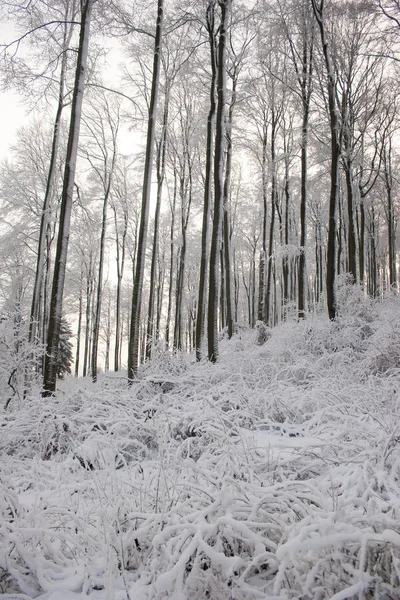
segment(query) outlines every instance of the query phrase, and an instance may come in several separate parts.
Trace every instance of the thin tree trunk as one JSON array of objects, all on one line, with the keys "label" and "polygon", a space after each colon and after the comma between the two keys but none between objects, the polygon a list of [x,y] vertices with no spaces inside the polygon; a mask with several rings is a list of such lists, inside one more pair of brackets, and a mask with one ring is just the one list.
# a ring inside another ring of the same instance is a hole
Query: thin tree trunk
[{"label": "thin tree trunk", "polygon": [[271,168],[272,172],[271,183],[271,214],[268,252],[266,270],[265,310],[264,320],[267,325],[270,325],[271,311],[271,287],[273,267],[273,254],[274,238],[275,218],[277,186],[276,177],[276,150],[275,150],[277,127],[277,119],[274,109],[272,112],[271,137]]},{"label": "thin tree trunk", "polygon": [[139,352],[140,320],[145,266],[146,246],[148,227],[150,200],[152,167],[153,161],[155,132],[159,86],[161,58],[161,49],[163,18],[163,0],[158,0],[158,4],[153,69],[152,84],[148,124],[146,152],[143,185],[142,205],[137,252],[134,284],[132,296],[132,307],[128,355],[128,380],[131,385],[138,368]]},{"label": "thin tree trunk", "polygon": [[218,343],[218,304],[219,254],[221,242],[223,207],[223,169],[225,126],[226,78],[226,40],[229,12],[231,0],[220,0],[221,14],[221,21],[219,31],[218,66],[218,81],[217,86],[218,98],[214,162],[214,211],[210,258],[209,291],[208,320],[208,357],[211,362],[216,362],[219,354]]},{"label": "thin tree trunk", "polygon": [[309,112],[309,100],[303,99],[302,143],[301,144],[301,190],[300,213],[300,251],[298,267],[298,317],[301,319],[305,318],[306,308],[306,251],[307,229],[306,213],[307,207],[308,181],[308,134]]},{"label": "thin tree trunk", "polygon": [[[65,49],[62,55],[58,97],[58,104],[53,129],[53,135],[49,169],[48,173],[41,217],[35,277],[29,325],[29,342],[32,343],[37,336],[40,307],[41,302],[45,264],[46,239],[51,199],[53,193],[56,170],[60,136],[61,119],[64,106],[64,93],[68,54],[66,50],[68,48],[71,38],[73,29],[72,26],[64,31],[63,49]],[[46,316],[42,310],[42,315],[45,320]],[[68,18],[68,14],[66,14],[66,19]]]},{"label": "thin tree trunk", "polygon": [[86,301],[85,324],[85,341],[84,354],[83,373],[84,378],[88,371],[89,353],[90,343],[91,321],[91,309],[93,289],[92,259],[90,258],[89,268],[87,272],[86,293]]},{"label": "thin tree trunk", "polygon": [[81,116],[89,41],[90,19],[93,4],[93,0],[83,0],[82,5],[80,35],[74,88],[71,112],[71,116],[62,194],[60,219],[51,298],[47,343],[47,349],[45,361],[43,385],[43,396],[53,395],[56,389],[58,353],[63,302],[63,297],[69,237],[70,222],[78,145]]},{"label": "thin tree trunk", "polygon": [[101,234],[100,241],[99,263],[97,279],[97,288],[93,330],[92,348],[91,372],[93,381],[96,382],[97,378],[97,363],[99,338],[100,322],[102,298],[103,286],[104,254],[105,252],[105,242],[107,219],[107,214],[108,200],[110,192],[112,174],[109,174],[108,182],[103,201]]},{"label": "thin tree trunk", "polygon": [[287,147],[285,151],[285,187],[284,191],[285,201],[284,228],[284,239],[285,251],[282,263],[283,285],[283,300],[284,318],[286,318],[287,306],[289,302],[289,276],[290,272],[289,251],[289,227],[290,217],[289,213],[290,207],[290,192],[289,169],[289,148]]},{"label": "thin tree trunk", "polygon": [[312,91],[312,85],[314,53],[314,35],[312,29],[311,38],[308,48],[306,36],[303,39],[303,51],[301,77],[299,72],[298,72],[302,101],[302,127],[301,150],[301,189],[300,212],[300,252],[298,264],[298,316],[300,319],[305,318],[306,310],[306,258],[307,224],[306,218],[308,187],[308,153],[310,103]]},{"label": "thin tree trunk", "polygon": [[170,269],[168,303],[167,309],[166,326],[166,330],[165,339],[167,348],[169,347],[170,333],[170,327],[172,310],[173,290],[173,283],[174,261],[174,241],[175,219],[175,215],[177,192],[177,182],[176,169],[174,169],[174,180],[173,201],[171,209],[171,216],[170,239]]},{"label": "thin tree trunk", "polygon": [[166,146],[167,140],[168,106],[169,104],[168,81],[167,84],[167,91],[165,95],[162,130],[160,143],[157,155],[157,191],[153,241],[150,277],[150,285],[147,326],[146,358],[150,359],[154,332],[154,316],[156,277],[157,258],[159,246],[159,223],[160,215],[163,184],[165,173]]},{"label": "thin tree trunk", "polygon": [[204,198],[201,247],[199,286],[197,306],[196,331],[196,360],[200,361],[202,357],[202,347],[205,335],[206,294],[207,288],[207,268],[209,249],[209,232],[210,210],[212,187],[212,168],[213,146],[216,112],[216,102],[215,98],[217,79],[217,58],[214,28],[214,22],[215,0],[210,0],[207,9],[207,22],[210,50],[211,73],[210,96],[210,105],[207,123],[206,150],[205,180],[204,187]]},{"label": "thin tree trunk", "polygon": [[188,155],[189,186],[187,204],[185,208],[184,197],[186,193],[184,190],[184,182],[181,180],[181,198],[182,204],[181,211],[181,228],[182,242],[179,257],[176,291],[175,318],[174,341],[174,348],[181,350],[182,348],[182,309],[184,286],[185,266],[186,262],[187,240],[187,230],[192,198],[192,168],[190,158]]},{"label": "thin tree trunk", "polygon": [[[224,234],[221,241],[220,256],[219,264],[220,266],[220,283],[219,298],[220,302],[219,319],[219,325],[221,329],[224,329],[226,325],[226,307],[225,284],[225,265],[224,242]],[[222,224],[222,228],[224,228],[224,221]]]},{"label": "thin tree trunk", "polygon": [[258,302],[258,321],[264,321],[265,317],[265,298],[266,276],[267,237],[267,218],[268,208],[267,185],[267,137],[268,131],[266,125],[264,125],[262,151],[262,185],[263,207],[262,239],[262,246],[260,254],[259,267],[259,279]]},{"label": "thin tree trunk", "polygon": [[119,241],[117,219],[116,210],[114,210],[114,219],[116,235],[116,250],[117,254],[116,258],[117,266],[117,277],[116,300],[115,332],[114,364],[114,371],[117,372],[120,367],[120,358],[122,342],[121,333],[121,301],[122,281],[125,263],[126,241],[128,218],[126,212],[124,212],[124,228],[122,234],[122,242],[121,247]]},{"label": "thin tree trunk", "polygon": [[161,257],[159,258],[158,277],[156,300],[157,301],[156,312],[156,325],[155,338],[158,343],[160,336],[160,326],[162,314],[162,308],[164,291],[165,277],[165,253],[163,252]]},{"label": "thin tree trunk", "polygon": [[229,201],[232,157],[232,136],[233,111],[236,101],[236,94],[237,76],[234,76],[232,84],[232,91],[226,127],[226,153],[225,176],[223,192],[223,242],[225,282],[226,316],[226,322],[228,330],[228,339],[232,337],[234,330],[234,314],[233,301],[232,278],[231,241],[231,228],[229,214]]},{"label": "thin tree trunk", "polygon": [[81,273],[80,285],[79,298],[78,314],[77,337],[75,361],[75,377],[78,377],[79,372],[80,352],[81,331],[82,327],[83,298],[83,267]]},{"label": "thin tree trunk", "polygon": [[390,138],[388,145],[388,149],[384,148],[384,177],[387,199],[387,206],[386,211],[388,231],[389,263],[389,285],[394,288],[397,284],[396,265],[395,236],[394,215],[393,190],[392,161],[392,142]]},{"label": "thin tree trunk", "polygon": [[337,311],[336,300],[336,267],[335,263],[336,247],[336,210],[338,194],[340,148],[338,115],[336,93],[335,74],[327,39],[326,35],[324,15],[324,1],[311,0],[314,12],[320,31],[321,40],[327,73],[327,84],[330,128],[331,140],[331,162],[330,175],[331,180],[329,210],[328,240],[327,251],[327,271],[326,280],[328,313],[331,320],[335,320]]},{"label": "thin tree trunk", "polygon": [[352,161],[350,155],[351,149],[347,131],[347,125],[344,126],[345,131],[343,136],[344,142],[344,146],[347,156],[344,166],[347,195],[347,213],[348,221],[347,244],[347,251],[348,255],[347,259],[347,267],[350,278],[353,283],[356,283],[357,279],[356,239],[354,205],[355,205]]}]

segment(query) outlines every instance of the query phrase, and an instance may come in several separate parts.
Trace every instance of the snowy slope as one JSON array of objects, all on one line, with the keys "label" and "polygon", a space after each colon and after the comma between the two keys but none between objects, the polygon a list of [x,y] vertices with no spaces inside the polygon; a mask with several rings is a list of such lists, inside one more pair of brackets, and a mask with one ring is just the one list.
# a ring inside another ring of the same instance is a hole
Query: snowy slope
[{"label": "snowy slope", "polygon": [[25,404],[11,406],[1,414],[0,463],[0,592],[4,598],[71,600],[86,597],[92,600],[224,599],[400,599],[400,303],[396,297],[374,304],[355,294],[342,299],[342,315],[335,324],[322,316],[276,327],[266,344],[257,347],[254,332],[243,331],[231,341],[222,341],[220,363],[195,365],[192,358],[161,353],[129,389],[123,377],[103,376],[95,386],[88,380],[68,380],[54,399],[29,398]]}]

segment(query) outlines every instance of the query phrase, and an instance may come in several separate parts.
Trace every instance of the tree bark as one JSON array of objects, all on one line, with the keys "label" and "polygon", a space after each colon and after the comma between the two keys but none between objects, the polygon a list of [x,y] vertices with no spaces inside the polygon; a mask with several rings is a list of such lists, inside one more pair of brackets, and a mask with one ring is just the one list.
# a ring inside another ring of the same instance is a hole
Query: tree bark
[{"label": "tree bark", "polygon": [[211,75],[210,92],[210,105],[207,122],[205,177],[201,248],[199,285],[197,306],[196,329],[196,360],[200,361],[202,357],[202,346],[204,341],[205,333],[206,296],[207,286],[207,266],[209,251],[209,231],[210,211],[212,187],[212,169],[213,147],[216,112],[216,102],[215,98],[217,81],[217,55],[215,35],[215,0],[210,0],[207,9],[207,26],[210,49]]},{"label": "tree bark", "polygon": [[143,184],[142,207],[139,231],[135,273],[132,300],[130,331],[128,354],[128,380],[131,385],[138,369],[139,351],[140,321],[145,264],[146,246],[148,227],[150,201],[151,183],[157,110],[161,59],[161,48],[163,25],[163,0],[158,0],[158,4],[154,53],[152,83],[147,134],[147,140]]},{"label": "tree bark", "polygon": [[[68,54],[67,51],[72,34],[73,29],[71,25],[69,29],[65,29],[64,34],[63,45],[64,51],[62,55],[58,97],[58,102],[53,129],[53,136],[49,167],[41,217],[35,277],[31,308],[29,327],[29,342],[33,343],[37,336],[39,315],[43,286],[43,282],[45,266],[45,260],[46,240],[51,198],[52,198],[56,170],[59,145],[61,120],[64,104],[64,93]],[[43,320],[47,315],[42,313]],[[68,19],[68,10],[65,18]]]},{"label": "tree bark", "polygon": [[47,349],[44,368],[43,393],[45,397],[53,394],[56,390],[57,372],[57,366],[65,277],[73,194],[80,126],[88,51],[91,12],[94,0],[83,0],[82,5],[80,35],[70,123],[61,204],[61,210],[51,298],[47,342]]},{"label": "tree bark", "polygon": [[167,310],[165,339],[167,348],[169,347],[170,335],[170,329],[172,309],[173,293],[173,285],[174,259],[174,242],[175,220],[176,201],[177,195],[177,182],[176,169],[174,169],[174,180],[173,199],[171,209],[170,243],[170,269],[168,301]]},{"label": "tree bark", "polygon": [[161,136],[157,157],[157,191],[155,216],[152,254],[150,276],[150,286],[147,325],[146,354],[146,358],[150,359],[154,333],[154,313],[156,290],[156,275],[157,259],[159,247],[159,223],[160,215],[163,184],[165,173],[166,146],[167,142],[167,129],[169,101],[169,84],[167,81],[167,90],[165,96],[163,118],[163,122]]},{"label": "tree bark", "polygon": [[96,303],[95,307],[93,331],[92,344],[92,349],[91,372],[93,381],[96,382],[97,378],[97,363],[101,308],[102,301],[103,279],[105,242],[107,219],[107,211],[111,182],[111,176],[110,174],[106,192],[103,200],[102,219],[100,243],[99,262],[97,278],[97,282]]},{"label": "tree bark", "polygon": [[276,174],[276,149],[275,149],[277,130],[278,120],[274,107],[272,110],[271,133],[271,214],[269,238],[266,272],[265,308],[264,321],[267,325],[272,325],[271,320],[271,287],[273,267],[273,253],[274,237],[275,219],[277,187]]},{"label": "tree bark", "polygon": [[80,351],[81,334],[82,324],[83,300],[83,267],[81,270],[80,286],[79,295],[78,318],[77,333],[76,337],[77,339],[76,347],[75,364],[75,377],[78,377],[79,373]]},{"label": "tree bark", "polygon": [[324,0],[311,0],[315,16],[319,27],[323,52],[327,74],[327,83],[329,114],[329,119],[331,139],[331,156],[330,179],[331,179],[329,209],[328,237],[327,254],[327,269],[326,280],[328,315],[331,320],[335,320],[337,311],[336,300],[336,267],[335,263],[336,253],[336,210],[338,194],[339,174],[340,145],[339,126],[336,93],[335,75],[328,43],[326,35],[324,9]]},{"label": "tree bark", "polygon": [[228,117],[226,127],[226,155],[225,176],[223,192],[223,243],[225,276],[226,321],[228,332],[228,339],[232,337],[234,330],[234,314],[233,301],[232,278],[231,241],[231,229],[229,205],[232,153],[232,136],[233,111],[236,101],[237,74],[233,75],[231,101],[229,106]]},{"label": "tree bark", "polygon": [[219,354],[218,343],[218,304],[219,254],[221,242],[223,207],[223,166],[225,131],[226,74],[226,41],[229,12],[231,0],[219,0],[221,11],[221,21],[219,31],[218,64],[218,71],[217,90],[218,100],[216,122],[216,129],[214,163],[214,211],[210,258],[209,291],[208,320],[208,359],[212,362],[216,362]]},{"label": "tree bark", "polygon": [[392,141],[390,138],[388,142],[388,148],[384,147],[384,177],[387,199],[387,206],[386,211],[388,231],[389,263],[389,284],[392,288],[397,286],[396,261],[395,238],[394,208],[393,195],[392,155]]}]

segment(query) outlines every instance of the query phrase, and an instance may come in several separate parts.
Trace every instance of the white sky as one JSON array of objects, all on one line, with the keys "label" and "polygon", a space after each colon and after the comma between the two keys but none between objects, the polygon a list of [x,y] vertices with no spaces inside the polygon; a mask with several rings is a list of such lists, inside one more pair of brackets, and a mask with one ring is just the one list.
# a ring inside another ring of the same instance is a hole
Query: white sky
[{"label": "white sky", "polygon": [[[15,142],[17,129],[26,121],[26,112],[18,95],[12,92],[0,92],[0,160],[4,159],[7,155],[11,144]],[[17,36],[13,26],[8,23],[0,23],[0,43],[8,43]]]},{"label": "white sky", "polygon": [[0,94],[0,159],[6,158],[11,144],[15,142],[17,129],[26,121],[26,112],[17,94],[10,92],[4,92]]}]

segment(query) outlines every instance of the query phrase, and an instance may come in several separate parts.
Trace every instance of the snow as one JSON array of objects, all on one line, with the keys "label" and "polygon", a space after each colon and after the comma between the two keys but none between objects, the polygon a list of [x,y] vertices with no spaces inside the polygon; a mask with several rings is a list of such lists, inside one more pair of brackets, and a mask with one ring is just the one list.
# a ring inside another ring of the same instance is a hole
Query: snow
[{"label": "snow", "polygon": [[276,327],[263,347],[256,345],[256,332],[243,330],[233,340],[223,340],[218,364],[195,363],[193,357],[160,353],[154,362],[143,368],[136,382],[128,388],[120,376],[103,375],[95,385],[88,379],[68,379],[54,398],[30,397],[0,413],[0,594],[6,599],[75,600],[86,596],[89,600],[224,599],[249,600],[266,598],[283,600],[368,598],[393,599],[400,598],[400,344],[399,299],[392,296],[379,303],[364,299],[356,290],[342,298],[339,322],[331,323],[323,316],[311,316],[301,323],[291,322]]}]

